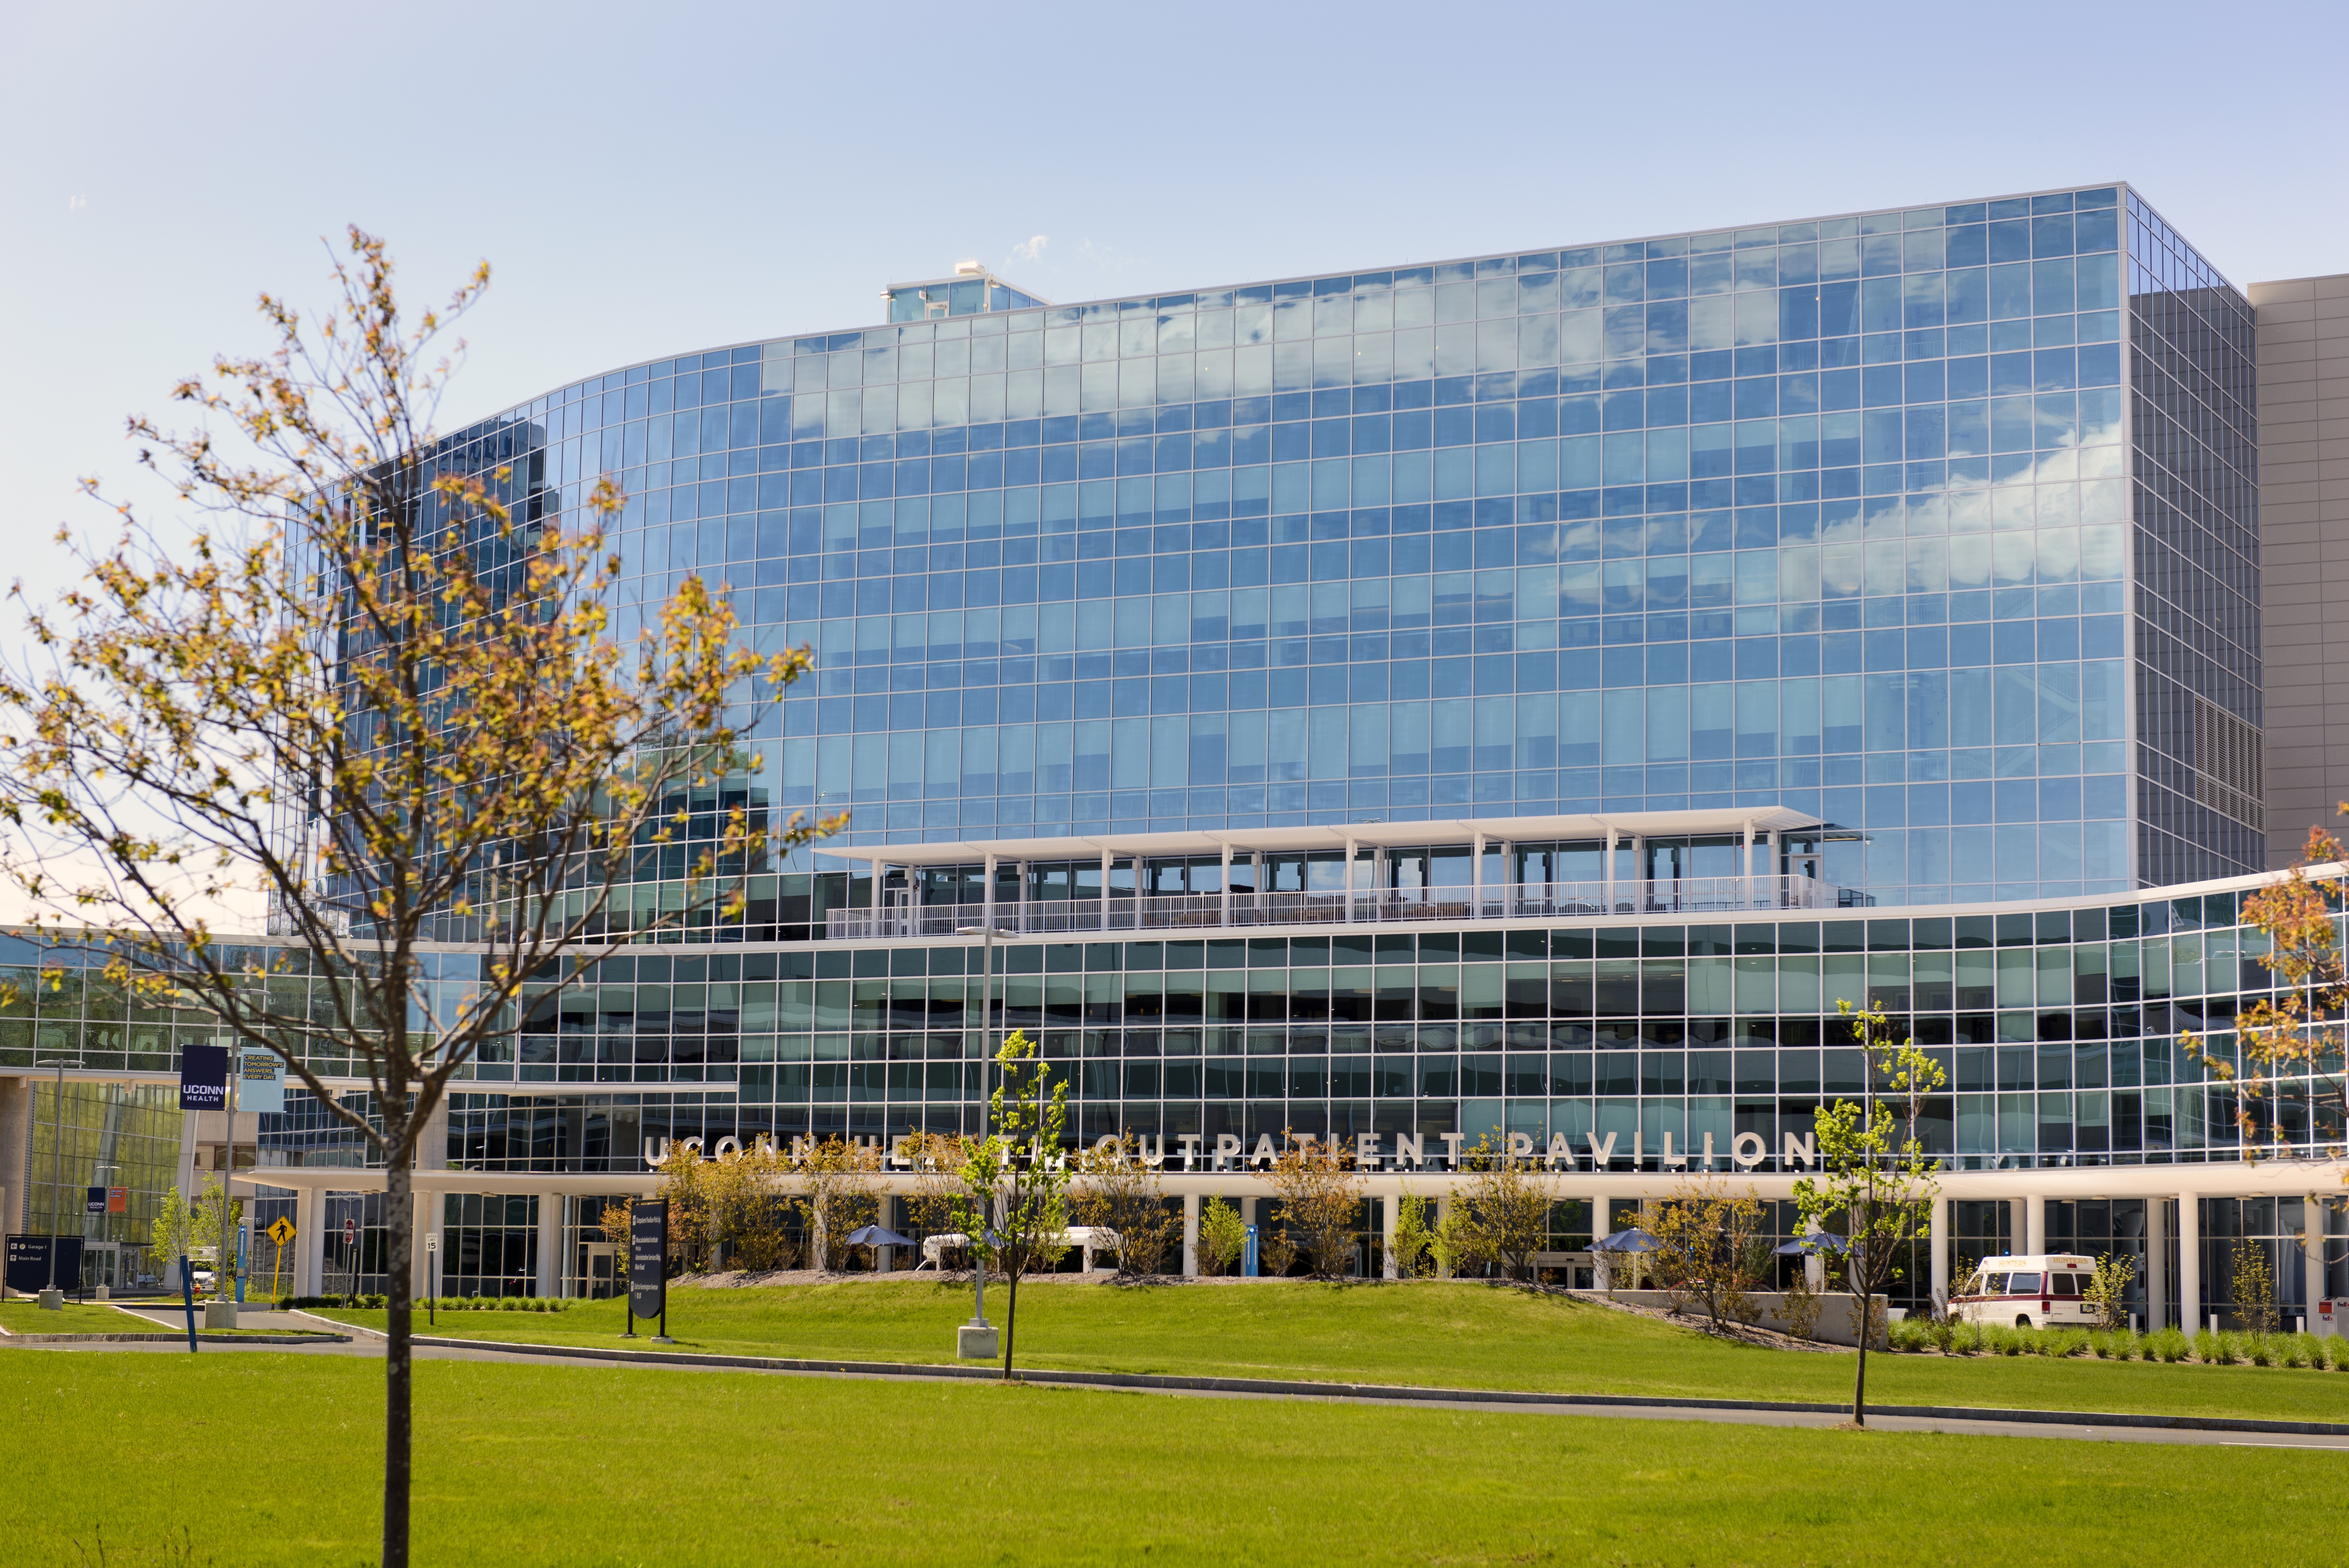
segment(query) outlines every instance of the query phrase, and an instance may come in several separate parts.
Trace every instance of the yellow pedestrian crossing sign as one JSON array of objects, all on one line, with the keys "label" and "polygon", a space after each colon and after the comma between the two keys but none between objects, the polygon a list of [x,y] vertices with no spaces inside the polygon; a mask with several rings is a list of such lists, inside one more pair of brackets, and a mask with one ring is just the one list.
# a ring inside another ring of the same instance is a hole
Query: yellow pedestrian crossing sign
[{"label": "yellow pedestrian crossing sign", "polygon": [[291,1241],[296,1233],[295,1225],[286,1218],[281,1215],[268,1229],[266,1233],[281,1248]]}]

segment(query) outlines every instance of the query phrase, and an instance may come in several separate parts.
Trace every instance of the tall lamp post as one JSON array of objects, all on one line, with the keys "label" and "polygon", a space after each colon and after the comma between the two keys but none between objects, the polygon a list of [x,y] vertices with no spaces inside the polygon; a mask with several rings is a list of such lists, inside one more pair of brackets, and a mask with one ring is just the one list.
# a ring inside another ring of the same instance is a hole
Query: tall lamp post
[{"label": "tall lamp post", "polygon": [[[60,1056],[48,1062],[36,1061],[35,1067],[54,1066],[57,1072],[53,1141],[53,1207],[49,1237],[47,1285],[43,1294],[46,1298],[57,1291],[57,1275],[59,1233],[65,1200],[62,1175],[64,1132],[64,1071],[68,1059]],[[52,1305],[52,1302],[44,1299],[41,1305]],[[75,1057],[73,1065],[79,1066],[79,1059]]]},{"label": "tall lamp post", "polygon": [[[1012,934],[990,925],[958,928],[957,935],[981,938],[983,963],[983,1033],[991,1035],[995,1023],[995,989],[993,982],[992,949],[998,936],[1008,937]],[[977,1243],[985,1240],[983,1236],[972,1239],[975,1283],[974,1317],[967,1328],[985,1331],[989,1328],[984,1312],[985,1258]],[[982,1226],[987,1222],[987,1216],[981,1216]],[[988,1351],[988,1358],[992,1358],[992,1348]]]}]

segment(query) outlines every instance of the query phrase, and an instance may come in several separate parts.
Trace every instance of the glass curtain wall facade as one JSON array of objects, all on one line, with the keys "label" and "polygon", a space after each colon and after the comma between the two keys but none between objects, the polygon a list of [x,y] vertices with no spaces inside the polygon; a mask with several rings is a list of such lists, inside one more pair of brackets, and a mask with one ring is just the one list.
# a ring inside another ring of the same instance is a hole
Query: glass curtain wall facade
[{"label": "glass curtain wall facade", "polygon": [[[787,707],[758,796],[787,807],[853,808],[855,841],[1034,837],[1365,820],[1784,805],[1842,828],[1820,874],[1889,904],[2064,896],[2253,869],[2246,830],[2193,769],[2259,721],[2247,306],[2131,192],[2108,187],[1142,298],[1015,309],[777,340],[636,366],[571,387],[457,438],[451,466],[522,429],[534,511],[564,508],[601,473],[627,490],[624,632],[685,573],[719,573],[762,644],[814,645],[819,669]],[[2233,552],[2220,592],[2193,583],[2209,539]],[[843,895],[791,875],[779,892],[792,911]],[[2136,832],[2138,788],[2161,810]]]}]

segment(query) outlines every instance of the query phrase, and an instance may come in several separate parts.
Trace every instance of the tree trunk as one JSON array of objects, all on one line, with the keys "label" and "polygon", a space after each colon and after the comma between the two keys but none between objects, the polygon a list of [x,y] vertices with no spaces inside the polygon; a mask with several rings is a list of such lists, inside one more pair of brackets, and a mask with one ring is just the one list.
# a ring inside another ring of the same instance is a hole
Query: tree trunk
[{"label": "tree trunk", "polygon": [[[412,1184],[408,1157],[400,1153],[388,1161],[386,1190],[388,1230],[386,1413],[386,1439],[382,1526],[382,1568],[407,1568],[409,1559],[409,1517],[412,1411],[410,1262],[414,1248]],[[404,1129],[386,1128],[395,1149],[401,1147]]]},{"label": "tree trunk", "polygon": [[1002,1380],[1010,1381],[1012,1377],[1014,1345],[1016,1331],[1017,1295],[1019,1272],[1008,1270],[1009,1275],[1009,1287],[1004,1342],[1004,1357]]},{"label": "tree trunk", "polygon": [[1869,1334],[1872,1314],[1872,1291],[1863,1289],[1856,1294],[1855,1321],[1857,1353],[1852,1417],[1853,1425],[1865,1427],[1865,1386]]}]

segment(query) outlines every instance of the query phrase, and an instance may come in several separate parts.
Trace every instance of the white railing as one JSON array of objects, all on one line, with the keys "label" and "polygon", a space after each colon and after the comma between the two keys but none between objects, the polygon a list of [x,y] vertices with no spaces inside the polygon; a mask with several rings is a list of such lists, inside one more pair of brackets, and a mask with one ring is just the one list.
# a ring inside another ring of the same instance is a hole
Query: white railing
[{"label": "white railing", "polygon": [[833,940],[947,936],[990,922],[1004,934],[1079,935],[1100,933],[1709,913],[1744,911],[1837,908],[1854,902],[1844,889],[1808,877],[1785,874],[1604,882],[1557,882],[1431,890],[1164,895],[1092,899],[918,905],[901,900],[873,909],[833,910],[828,913],[827,934]]}]

